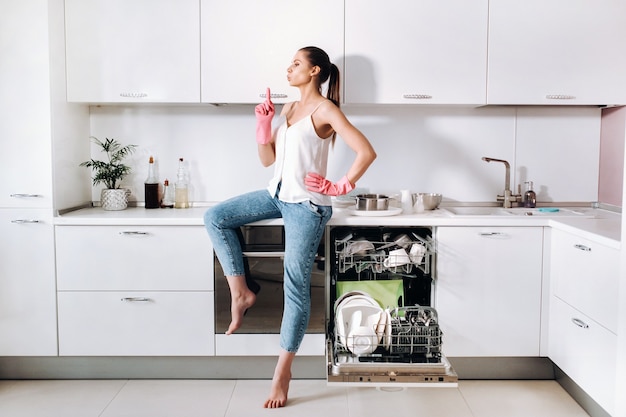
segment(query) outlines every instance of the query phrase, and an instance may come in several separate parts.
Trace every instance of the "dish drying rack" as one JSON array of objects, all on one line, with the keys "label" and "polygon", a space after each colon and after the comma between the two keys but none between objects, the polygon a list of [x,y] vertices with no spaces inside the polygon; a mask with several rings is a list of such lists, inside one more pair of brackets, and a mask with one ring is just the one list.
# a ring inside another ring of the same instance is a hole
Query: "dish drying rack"
[{"label": "dish drying rack", "polygon": [[348,335],[342,335],[337,333],[337,326],[335,326],[335,341],[334,346],[336,358],[344,357],[339,362],[351,361],[368,362],[429,362],[436,363],[441,360],[442,352],[442,332],[439,326],[436,310],[432,307],[413,306],[409,307],[399,307],[389,311],[392,320],[382,332],[380,328],[375,328],[376,336],[369,336],[373,339],[369,343],[377,343],[378,347],[371,353],[358,355],[353,353],[348,347],[353,342]]},{"label": "dish drying rack", "polygon": [[[400,259],[399,255],[390,254],[389,251],[401,247],[392,242],[368,241],[373,245],[373,249],[352,253],[348,248],[365,241],[353,239],[352,234],[334,242],[334,247],[337,263],[339,273],[344,273],[352,268],[358,273],[370,269],[374,274],[387,272],[400,273],[410,273],[414,267],[420,269],[425,275],[430,273],[431,265],[435,251],[432,236],[421,237],[413,232],[411,244],[407,245],[406,251],[408,256],[408,262],[404,263],[405,259]],[[423,247],[422,251],[418,257],[409,255],[410,246],[415,244]],[[389,260],[388,265],[384,265],[387,259]]]}]

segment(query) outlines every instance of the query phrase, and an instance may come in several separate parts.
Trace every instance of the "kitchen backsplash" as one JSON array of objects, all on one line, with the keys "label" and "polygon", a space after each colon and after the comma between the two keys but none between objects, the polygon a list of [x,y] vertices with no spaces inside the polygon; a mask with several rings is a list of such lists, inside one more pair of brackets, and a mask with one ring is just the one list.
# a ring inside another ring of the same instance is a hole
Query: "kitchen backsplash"
[{"label": "kitchen backsplash", "polygon": [[[440,108],[409,106],[344,106],[343,110],[355,126],[369,138],[379,157],[357,185],[378,193],[398,193],[402,188],[419,192],[441,192],[445,201],[474,202],[491,202],[504,188],[505,169],[502,163],[486,163],[480,159],[485,156],[508,160],[511,164],[511,180],[513,188],[527,180],[534,181],[538,202],[585,202],[598,200],[599,157],[601,109],[588,107],[524,107]],[[273,172],[273,167],[265,168],[259,163],[254,135],[255,119],[252,105],[228,105],[220,106],[90,106],[91,134],[101,139],[113,137],[125,144],[137,144],[139,149],[132,157],[133,173],[123,184],[132,190],[134,200],[143,201],[143,182],[146,178],[149,155],[155,156],[159,180],[175,180],[178,158],[182,157],[188,162],[191,178],[191,199],[198,202],[219,201],[240,193],[265,187]],[[339,137],[330,156],[328,177],[336,181],[345,174],[353,159],[351,151]],[[99,201],[99,188],[92,191],[93,201]],[[97,148],[92,147],[92,156],[99,157]]]}]

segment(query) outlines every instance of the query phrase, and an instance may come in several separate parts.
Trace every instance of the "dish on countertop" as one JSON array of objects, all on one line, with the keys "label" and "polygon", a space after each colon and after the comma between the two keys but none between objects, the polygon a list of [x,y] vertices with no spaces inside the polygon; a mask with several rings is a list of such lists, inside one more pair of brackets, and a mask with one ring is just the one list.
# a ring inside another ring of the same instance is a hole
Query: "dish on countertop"
[{"label": "dish on countertop", "polygon": [[393,216],[402,213],[402,208],[397,207],[393,207],[386,210],[349,210],[350,214],[355,216],[372,217],[378,217]]}]

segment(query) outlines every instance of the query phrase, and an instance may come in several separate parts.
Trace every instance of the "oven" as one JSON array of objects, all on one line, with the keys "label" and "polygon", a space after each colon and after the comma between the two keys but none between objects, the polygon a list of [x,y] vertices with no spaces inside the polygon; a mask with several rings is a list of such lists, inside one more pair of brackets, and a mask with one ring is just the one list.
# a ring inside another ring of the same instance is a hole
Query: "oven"
[{"label": "oven", "polygon": [[458,385],[458,377],[443,353],[442,336],[438,315],[432,301],[436,286],[434,270],[436,250],[431,227],[354,227],[338,226],[329,228],[325,242],[328,272],[326,338],[327,378],[329,384],[389,386],[439,386],[454,387]]},{"label": "oven", "polygon": [[[215,315],[216,355],[244,355],[261,356],[278,354],[280,328],[282,317],[284,300],[283,295],[283,263],[285,243],[284,226],[253,224],[240,227],[240,235],[247,273],[260,287],[256,302],[246,314],[240,328],[233,334],[228,336],[224,335],[231,321],[229,288],[219,261],[215,258]],[[311,276],[311,314],[309,324],[299,352],[304,355],[324,356],[325,312],[325,279],[324,238],[322,238]]]}]

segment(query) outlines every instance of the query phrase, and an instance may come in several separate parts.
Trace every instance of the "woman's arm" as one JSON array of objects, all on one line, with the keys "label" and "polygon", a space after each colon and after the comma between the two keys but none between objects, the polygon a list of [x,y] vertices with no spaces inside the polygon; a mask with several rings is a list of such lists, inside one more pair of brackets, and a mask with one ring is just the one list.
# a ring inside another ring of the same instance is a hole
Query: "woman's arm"
[{"label": "woman's arm", "polygon": [[[275,161],[276,156],[275,153],[275,137],[273,137],[272,141],[269,143],[264,145],[258,144],[258,153],[261,163],[264,167],[268,167],[272,165]],[[275,136],[275,132],[273,135]]]},{"label": "woman's arm", "polygon": [[355,160],[346,173],[348,179],[353,185],[357,182],[376,158],[376,153],[368,140],[357,128],[352,125],[341,110],[330,101],[322,106],[318,112],[322,123],[330,125],[333,129],[346,143],[356,154]]}]

